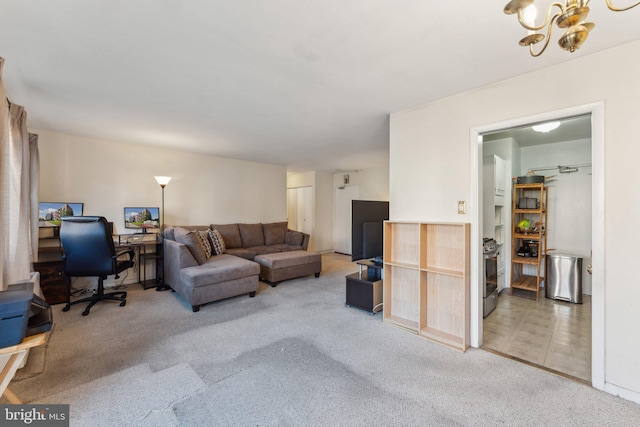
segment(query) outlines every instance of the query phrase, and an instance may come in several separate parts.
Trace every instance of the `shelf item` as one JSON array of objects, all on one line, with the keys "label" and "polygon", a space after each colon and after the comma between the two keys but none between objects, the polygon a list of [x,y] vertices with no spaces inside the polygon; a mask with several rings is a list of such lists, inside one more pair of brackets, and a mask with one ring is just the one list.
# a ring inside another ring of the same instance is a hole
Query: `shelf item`
[{"label": "shelf item", "polygon": [[383,298],[385,303],[383,319],[388,323],[444,345],[460,350],[465,351],[469,345],[469,223],[430,223],[385,221],[384,256],[385,276],[383,286]]},{"label": "shelf item", "polygon": [[[541,283],[544,279],[541,266],[546,252],[547,244],[547,232],[546,234],[548,192],[543,183],[525,184],[515,183],[513,192],[512,215],[512,268],[510,294],[512,294],[514,289],[520,289],[535,292],[537,301],[539,297]],[[525,228],[520,227],[520,223],[525,219],[529,221],[529,226]]]}]

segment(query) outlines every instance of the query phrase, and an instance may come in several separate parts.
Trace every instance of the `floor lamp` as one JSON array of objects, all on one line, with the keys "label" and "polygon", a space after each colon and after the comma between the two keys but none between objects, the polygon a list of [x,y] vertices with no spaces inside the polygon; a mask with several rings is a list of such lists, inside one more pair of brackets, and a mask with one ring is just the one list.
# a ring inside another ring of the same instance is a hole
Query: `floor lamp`
[{"label": "floor lamp", "polygon": [[161,231],[162,245],[162,282],[156,287],[156,291],[165,291],[171,289],[165,282],[165,262],[164,258],[166,254],[165,247],[164,222],[164,215],[165,211],[164,202],[164,191],[165,187],[170,181],[172,177],[164,176],[155,176],[156,180],[162,189],[162,218],[160,227]]}]

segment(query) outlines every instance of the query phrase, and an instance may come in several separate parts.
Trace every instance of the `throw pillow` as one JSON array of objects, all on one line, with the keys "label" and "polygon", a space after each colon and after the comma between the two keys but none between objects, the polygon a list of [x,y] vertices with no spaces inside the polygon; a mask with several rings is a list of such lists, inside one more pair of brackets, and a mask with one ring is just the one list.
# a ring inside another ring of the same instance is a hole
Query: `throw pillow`
[{"label": "throw pillow", "polygon": [[189,250],[198,264],[202,264],[207,260],[202,243],[201,244],[200,239],[195,232],[189,231],[185,229],[180,227],[176,227],[174,234],[177,242],[185,245]]},{"label": "throw pillow", "polygon": [[212,244],[212,250],[215,255],[220,255],[225,253],[226,249],[224,240],[221,234],[216,228],[212,230],[208,230],[208,234]]},{"label": "throw pillow", "polygon": [[286,233],[285,240],[285,244],[292,246],[302,246],[304,236],[303,233],[295,231],[289,231]]},{"label": "throw pillow", "polygon": [[205,231],[193,230],[197,235],[203,247],[205,256],[207,259],[211,257],[212,253],[212,248],[209,240],[208,233],[209,232]]}]

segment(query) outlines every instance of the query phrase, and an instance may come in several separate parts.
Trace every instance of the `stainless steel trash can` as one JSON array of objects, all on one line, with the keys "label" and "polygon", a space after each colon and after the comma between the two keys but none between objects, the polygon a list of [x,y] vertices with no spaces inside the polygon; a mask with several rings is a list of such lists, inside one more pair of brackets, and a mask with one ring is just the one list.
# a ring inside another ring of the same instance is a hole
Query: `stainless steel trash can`
[{"label": "stainless steel trash can", "polygon": [[563,253],[546,254],[545,271],[545,297],[552,299],[582,304],[582,257],[575,255]]}]

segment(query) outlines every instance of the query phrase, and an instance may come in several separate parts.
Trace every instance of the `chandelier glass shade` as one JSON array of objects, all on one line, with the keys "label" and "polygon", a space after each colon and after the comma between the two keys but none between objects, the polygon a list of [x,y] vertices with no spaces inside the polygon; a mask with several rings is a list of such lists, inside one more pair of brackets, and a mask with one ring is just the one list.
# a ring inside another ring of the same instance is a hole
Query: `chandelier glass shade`
[{"label": "chandelier glass shade", "polygon": [[[589,14],[588,0],[567,0],[563,2],[554,2],[547,7],[543,23],[535,24],[535,11],[534,0],[511,0],[504,8],[504,13],[509,15],[516,14],[520,25],[528,31],[528,35],[520,40],[519,44],[524,47],[528,46],[531,55],[536,57],[543,53],[548,46],[554,24],[565,32],[559,38],[558,43],[561,48],[570,52],[577,50],[586,40],[590,32],[596,24],[589,22],[585,22]],[[625,7],[615,7],[610,0],[605,0],[608,8],[613,11],[625,11],[640,5],[640,1]],[[545,40],[539,52],[534,51],[534,45]]]}]

